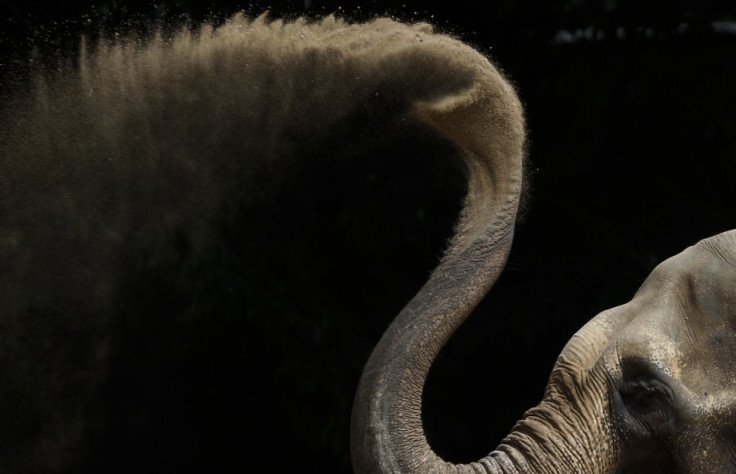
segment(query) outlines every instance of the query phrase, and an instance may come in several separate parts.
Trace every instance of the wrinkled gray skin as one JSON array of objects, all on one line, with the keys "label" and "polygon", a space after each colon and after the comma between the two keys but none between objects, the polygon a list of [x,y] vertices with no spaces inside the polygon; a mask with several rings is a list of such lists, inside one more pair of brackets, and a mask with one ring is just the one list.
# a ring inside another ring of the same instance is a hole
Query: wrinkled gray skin
[{"label": "wrinkled gray skin", "polygon": [[421,394],[428,370],[442,346],[492,286],[504,265],[511,243],[520,187],[523,128],[521,109],[512,89],[491,65],[463,50],[480,69],[474,90],[461,92],[448,101],[418,107],[419,115],[463,149],[469,173],[469,191],[456,233],[444,257],[423,288],[391,324],[373,352],[361,378],[353,410],[351,447],[354,467],[357,473],[460,473],[715,473],[736,472],[736,230],[706,239],[656,267],[631,302],[598,315],[573,336],[558,358],[541,403],[527,412],[501,444],[486,457],[469,465],[455,465],[441,460],[428,445],[421,423]]}]

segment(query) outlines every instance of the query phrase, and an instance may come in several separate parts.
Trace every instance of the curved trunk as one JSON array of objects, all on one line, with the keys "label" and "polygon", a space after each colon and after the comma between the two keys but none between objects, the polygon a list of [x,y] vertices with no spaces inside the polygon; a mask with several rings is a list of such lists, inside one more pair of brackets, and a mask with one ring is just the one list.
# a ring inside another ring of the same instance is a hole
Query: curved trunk
[{"label": "curved trunk", "polygon": [[475,53],[467,56],[481,72],[471,87],[435,101],[417,104],[416,109],[419,116],[454,141],[463,153],[468,171],[468,192],[455,234],[440,263],[424,286],[393,321],[374,350],[364,370],[356,396],[352,417],[351,447],[354,469],[358,473],[391,472],[491,472],[497,470],[496,461],[491,456],[471,465],[454,465],[443,461],[433,452],[424,435],[421,419],[421,394],[430,366],[444,344],[486,294],[503,269],[511,245],[521,185],[524,132],[522,108],[513,89],[486,59]]}]

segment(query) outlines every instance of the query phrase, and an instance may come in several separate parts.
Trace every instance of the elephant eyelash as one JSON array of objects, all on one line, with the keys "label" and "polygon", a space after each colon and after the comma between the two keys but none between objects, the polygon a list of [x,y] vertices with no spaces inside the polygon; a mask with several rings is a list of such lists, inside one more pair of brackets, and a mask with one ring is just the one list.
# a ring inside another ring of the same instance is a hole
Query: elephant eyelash
[{"label": "elephant eyelash", "polygon": [[629,401],[632,401],[639,405],[644,405],[650,402],[652,398],[658,394],[658,392],[656,388],[645,383],[634,383],[629,386],[624,388],[623,393]]}]

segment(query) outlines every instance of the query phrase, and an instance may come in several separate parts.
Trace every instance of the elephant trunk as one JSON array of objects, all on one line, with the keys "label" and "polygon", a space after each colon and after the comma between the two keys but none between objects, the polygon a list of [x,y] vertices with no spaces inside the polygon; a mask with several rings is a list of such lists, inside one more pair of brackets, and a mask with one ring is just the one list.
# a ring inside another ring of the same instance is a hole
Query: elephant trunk
[{"label": "elephant trunk", "polygon": [[418,116],[454,142],[462,153],[468,170],[468,191],[456,231],[440,263],[427,282],[390,325],[374,350],[362,374],[352,413],[351,446],[354,469],[357,473],[432,472],[492,472],[500,470],[491,456],[471,465],[456,465],[443,461],[430,447],[424,434],[421,418],[422,391],[430,366],[447,340],[469,315],[493,285],[504,267],[511,245],[521,187],[524,138],[524,122],[522,108],[513,88],[487,59],[466,46],[462,51],[478,75],[472,85],[436,100],[414,104]]}]

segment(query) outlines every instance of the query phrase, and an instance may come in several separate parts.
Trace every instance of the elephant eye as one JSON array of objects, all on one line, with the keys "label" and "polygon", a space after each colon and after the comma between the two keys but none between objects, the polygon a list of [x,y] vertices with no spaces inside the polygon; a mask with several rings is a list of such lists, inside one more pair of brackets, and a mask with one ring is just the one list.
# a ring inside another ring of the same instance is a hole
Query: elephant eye
[{"label": "elephant eye", "polygon": [[672,389],[663,381],[668,378],[659,367],[646,358],[634,357],[629,357],[621,359],[622,377],[619,392],[622,400],[630,412],[635,415],[646,415],[647,417],[654,412],[663,413],[668,410],[673,397]]},{"label": "elephant eye", "polygon": [[624,383],[620,392],[623,400],[627,407],[633,412],[644,414],[661,410],[664,406],[667,400],[667,390],[660,381],[649,379],[638,379]]},{"label": "elephant eye", "polygon": [[640,381],[627,384],[622,391],[622,396],[627,404],[645,407],[652,403],[657,394],[655,387]]}]

